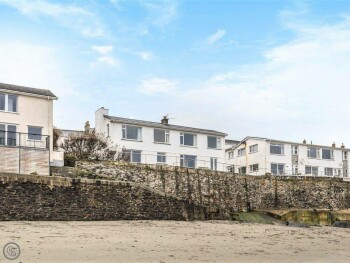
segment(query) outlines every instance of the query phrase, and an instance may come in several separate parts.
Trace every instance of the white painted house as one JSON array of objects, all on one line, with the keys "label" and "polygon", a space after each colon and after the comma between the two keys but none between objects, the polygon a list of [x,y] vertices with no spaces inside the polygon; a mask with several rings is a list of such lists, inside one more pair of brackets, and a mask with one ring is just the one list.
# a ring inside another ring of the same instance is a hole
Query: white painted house
[{"label": "white painted house", "polygon": [[226,134],[218,131],[196,128],[168,124],[168,120],[165,116],[160,123],[110,116],[108,110],[102,107],[95,112],[95,131],[103,134],[111,139],[113,143],[125,148],[125,152],[130,156],[130,161],[138,163],[159,164],[163,164],[193,168],[205,168],[222,171],[226,170],[225,159],[225,138]]},{"label": "white painted house", "polygon": [[49,166],[49,162],[54,160],[52,141],[53,127],[53,101],[58,99],[50,90],[39,89],[0,83],[0,171],[21,173],[34,172],[41,174],[48,174]]},{"label": "white painted house", "polygon": [[348,158],[350,149],[345,148],[344,145],[338,147],[334,144],[331,146],[316,145],[305,141],[302,143],[291,142],[257,137],[247,137],[237,145],[230,148],[226,149],[226,157],[229,171],[237,173],[255,175],[263,175],[267,173],[274,175],[302,175],[340,177],[348,177],[349,169]]}]

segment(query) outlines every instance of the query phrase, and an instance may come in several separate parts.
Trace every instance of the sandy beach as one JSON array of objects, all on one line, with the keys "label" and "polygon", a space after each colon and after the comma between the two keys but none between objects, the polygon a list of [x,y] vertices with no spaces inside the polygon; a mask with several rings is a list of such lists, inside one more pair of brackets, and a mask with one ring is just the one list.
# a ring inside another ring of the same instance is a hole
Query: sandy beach
[{"label": "sandy beach", "polygon": [[0,241],[1,249],[8,242],[16,242],[21,248],[21,254],[18,259],[11,261],[7,260],[1,253],[0,262],[46,262],[99,262],[241,262],[313,262],[317,263],[328,262],[346,263],[350,262],[350,229],[323,227],[300,228],[277,225],[247,224],[226,221],[186,222],[164,221],[116,221],[112,222],[0,222]]}]

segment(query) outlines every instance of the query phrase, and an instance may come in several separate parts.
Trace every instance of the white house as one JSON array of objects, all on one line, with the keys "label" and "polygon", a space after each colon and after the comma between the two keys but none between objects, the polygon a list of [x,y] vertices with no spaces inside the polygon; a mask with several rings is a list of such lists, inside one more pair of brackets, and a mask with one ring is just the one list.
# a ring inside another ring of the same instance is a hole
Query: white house
[{"label": "white house", "polygon": [[237,145],[230,148],[226,149],[226,155],[229,171],[242,174],[261,175],[268,173],[275,175],[302,175],[323,176],[348,177],[349,166],[348,159],[350,149],[346,149],[344,146],[338,147],[334,144],[331,146],[316,145],[305,141],[301,143],[284,141],[257,137],[247,137]]},{"label": "white house", "polygon": [[35,172],[48,174],[49,162],[54,160],[52,140],[53,128],[53,101],[58,99],[51,91],[0,83],[0,171],[9,172],[18,172],[22,173]]},{"label": "white house", "polygon": [[160,123],[110,116],[108,109],[102,107],[95,112],[95,131],[111,138],[113,143],[125,148],[131,162],[154,164],[163,164],[193,168],[205,168],[222,171],[226,169],[225,160],[225,138],[226,134],[218,131],[196,128],[168,124],[168,120],[165,116]]}]

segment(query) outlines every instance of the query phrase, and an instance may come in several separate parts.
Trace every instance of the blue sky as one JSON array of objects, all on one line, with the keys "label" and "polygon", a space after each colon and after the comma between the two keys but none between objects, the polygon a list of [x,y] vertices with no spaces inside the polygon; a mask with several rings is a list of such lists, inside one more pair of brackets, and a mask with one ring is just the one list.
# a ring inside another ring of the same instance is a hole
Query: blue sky
[{"label": "blue sky", "polygon": [[57,127],[69,129],[81,129],[87,119],[94,123],[94,111],[103,106],[110,109],[110,115],[155,121],[159,121],[163,115],[169,114],[172,123],[218,130],[228,133],[230,139],[241,139],[248,135],[298,141],[306,140],[330,145],[333,141],[350,145],[350,123],[347,117],[350,112],[350,3],[346,1],[133,1],[112,0],[106,1],[37,1],[0,0],[0,82],[50,89],[60,97],[54,107],[54,122]]}]

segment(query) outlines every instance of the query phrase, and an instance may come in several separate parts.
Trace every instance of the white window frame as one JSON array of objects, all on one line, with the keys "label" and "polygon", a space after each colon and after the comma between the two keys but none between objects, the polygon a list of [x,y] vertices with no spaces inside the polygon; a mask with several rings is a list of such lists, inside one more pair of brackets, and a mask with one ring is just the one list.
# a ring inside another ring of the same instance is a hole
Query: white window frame
[{"label": "white window frame", "polygon": [[[153,131],[153,139],[154,143],[158,143],[169,144],[170,142],[170,132],[169,130],[161,129],[154,128]],[[164,132],[164,136],[165,140],[164,142],[158,141],[155,140],[155,133],[156,129],[158,131]]]},{"label": "white window frame", "polygon": [[254,144],[254,145],[249,146],[249,153],[254,153],[258,152],[258,144]]},{"label": "white window frame", "polygon": [[233,159],[234,157],[234,151],[232,150],[233,151],[229,151],[228,154],[228,159]]},{"label": "white window frame", "polygon": [[[284,163],[270,163],[270,164],[271,174],[274,175],[281,175],[279,172],[280,172],[279,168],[278,166],[283,165],[283,173],[282,175],[284,175],[285,173],[286,164]],[[275,174],[272,172],[273,170],[271,167],[273,165],[277,165],[277,169],[277,173]]]},{"label": "white window frame", "polygon": [[245,148],[240,148],[242,149],[238,149],[237,152],[237,156],[240,157],[245,155]]},{"label": "white window frame", "polygon": [[[4,110],[1,110],[0,108],[0,112],[14,113],[18,113],[18,95],[5,93],[1,92],[0,93],[0,94],[5,96],[5,103]],[[8,97],[10,96],[12,96],[16,97],[16,111],[9,111],[8,109],[9,105],[8,101],[9,101]]]},{"label": "white window frame", "polygon": [[327,176],[332,176],[333,178],[334,174],[334,170],[336,169],[329,167],[325,167],[324,170],[324,175]]},{"label": "white window frame", "polygon": [[348,152],[346,151],[342,151],[342,160],[348,160]]},{"label": "white window frame", "polygon": [[[0,123],[0,125],[4,125],[6,130],[1,132],[5,132],[4,143],[5,144],[0,144],[0,146],[17,146],[17,145],[19,142],[17,138],[17,133],[19,136],[18,129],[18,125],[16,124],[4,123]],[[12,145],[8,143],[8,126],[12,126],[16,127],[15,138],[15,145]]]},{"label": "white window frame", "polygon": [[[142,127],[138,126],[130,125],[122,125],[122,138],[123,140],[138,141],[142,141]],[[140,138],[136,139],[128,139],[127,136],[127,127],[131,127],[140,129],[139,130],[139,134],[140,133],[138,137]]]},{"label": "white window frame", "polygon": [[[219,149],[223,148],[221,146],[221,137],[213,136],[208,135],[207,138],[207,148],[210,149]],[[209,147],[209,145],[208,141],[209,137],[216,138],[216,148],[212,147]]]},{"label": "white window frame", "polygon": [[[197,147],[197,134],[184,132],[181,132],[180,135],[180,144],[181,146],[192,147]],[[192,135],[194,137],[193,140],[194,145],[190,145],[184,144],[185,142],[185,134],[190,135]]]},{"label": "white window frame", "polygon": [[[332,149],[322,148],[321,151],[321,156],[323,160],[333,160],[334,158],[334,151]],[[325,150],[330,151],[330,158],[329,159],[327,158],[323,158],[323,151]]]},{"label": "white window frame", "polygon": [[[270,155],[274,155],[283,156],[285,152],[284,150],[285,146],[284,144],[276,143],[270,143]],[[272,153],[271,150],[271,146],[279,146],[281,148],[281,152],[280,154],[278,153]]]},{"label": "white window frame", "polygon": [[[317,166],[306,165],[305,168],[305,174],[307,174],[306,172],[306,168],[309,167],[310,167],[310,172],[311,172],[310,174],[314,176],[318,176],[319,174],[319,167]],[[315,170],[317,171],[314,171]]]},{"label": "white window frame", "polygon": [[211,158],[210,159],[210,166],[211,170],[216,171],[217,171],[218,165],[218,158],[213,157]]},{"label": "white window frame", "polygon": [[299,145],[292,145],[291,147],[291,151],[292,155],[298,155],[298,149],[299,151],[298,146]]},{"label": "white window frame", "polygon": [[230,165],[228,166],[227,167],[227,172],[231,173],[235,173],[235,166],[234,165]]},{"label": "white window frame", "polygon": [[[186,154],[181,154],[180,157],[180,166],[182,167],[193,168],[194,170],[197,166],[197,157],[196,155]],[[187,165],[186,164],[186,160],[185,156],[193,156],[195,157],[194,162],[194,167],[190,167]],[[181,166],[181,161],[183,165]]]},{"label": "white window frame", "polygon": [[249,165],[249,169],[251,173],[254,172],[258,172],[259,170],[259,164],[258,163],[256,164]]},{"label": "white window frame", "polygon": [[[163,164],[167,162],[166,153],[164,152],[157,152],[157,163]],[[159,161],[158,157],[160,157],[161,161]]]},{"label": "white window frame", "polygon": [[[307,157],[311,159],[320,159],[320,148],[316,147],[309,146],[308,148],[307,146]],[[311,148],[315,148],[316,150],[316,157],[310,157],[310,150]]]}]

